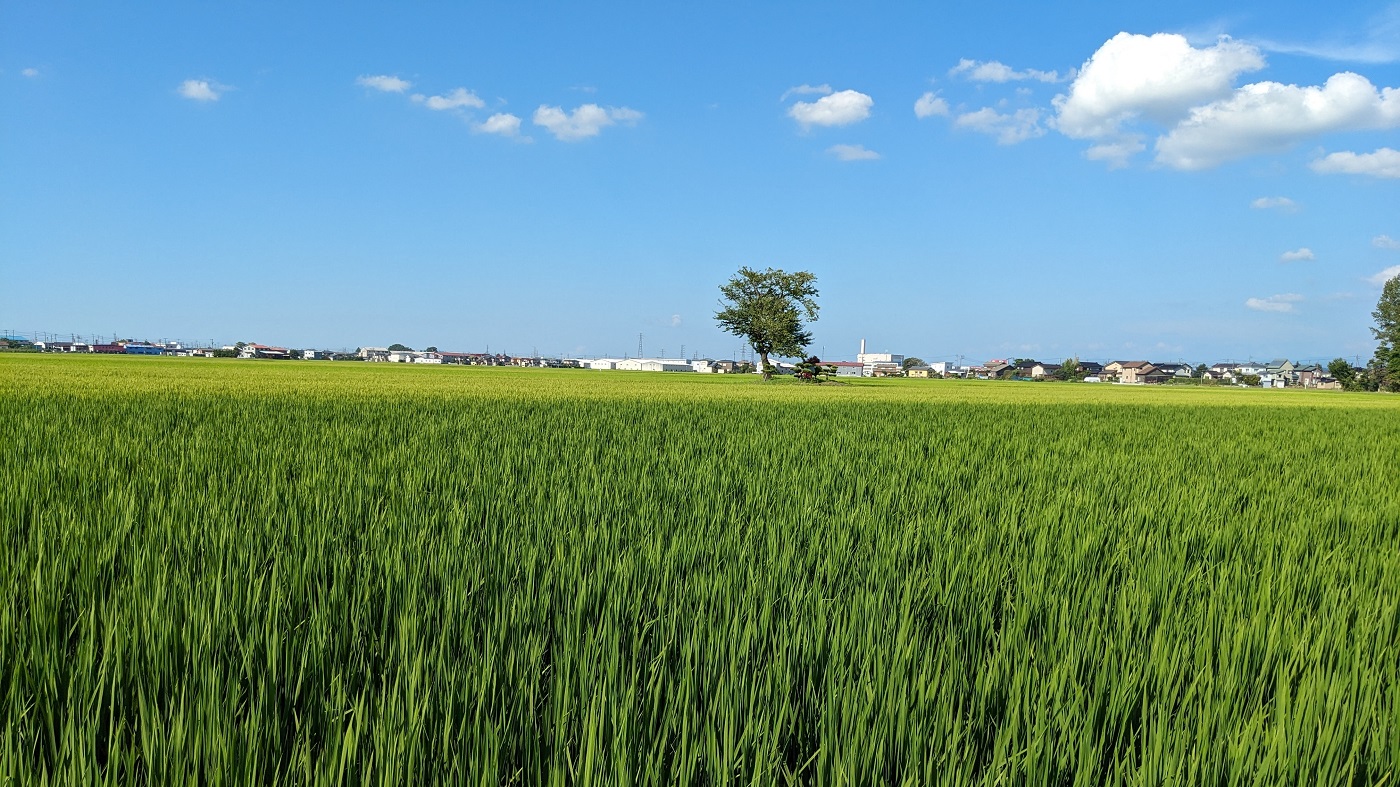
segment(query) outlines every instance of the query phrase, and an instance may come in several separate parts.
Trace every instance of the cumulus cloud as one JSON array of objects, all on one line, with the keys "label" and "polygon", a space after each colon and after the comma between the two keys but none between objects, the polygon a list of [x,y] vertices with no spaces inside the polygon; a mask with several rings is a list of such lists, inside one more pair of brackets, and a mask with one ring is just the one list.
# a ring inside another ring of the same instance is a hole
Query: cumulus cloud
[{"label": "cumulus cloud", "polygon": [[796,102],[787,113],[805,128],[816,125],[821,126],[842,126],[862,121],[869,117],[873,99],[868,95],[849,89],[829,94],[813,102]]},{"label": "cumulus cloud", "polygon": [[534,124],[543,127],[561,141],[575,141],[598,135],[602,129],[619,123],[631,125],[643,119],[643,113],[626,107],[613,108],[590,103],[579,106],[568,113],[558,106],[541,105],[532,116]]},{"label": "cumulus cloud", "polygon": [[1011,113],[1001,113],[990,107],[985,107],[979,110],[959,115],[953,124],[958,127],[996,136],[998,144],[1009,145],[1044,135],[1045,130],[1040,124],[1040,109],[1021,109]]},{"label": "cumulus cloud", "polygon": [[981,62],[969,59],[960,59],[959,64],[949,71],[950,76],[962,75],[973,81],[1003,83],[1013,81],[1033,80],[1050,83],[1062,81],[1057,71],[1042,71],[1034,69],[1018,71],[998,61]]},{"label": "cumulus cloud", "polygon": [[1347,72],[1332,75],[1323,86],[1302,87],[1274,82],[1264,82],[1242,86],[1231,97],[1192,109],[1188,117],[1156,142],[1157,161],[1181,169],[1202,169],[1245,155],[1283,149],[1301,140],[1328,132],[1391,128],[1400,125],[1400,89],[1390,88],[1379,90],[1361,75]]},{"label": "cumulus cloud", "polygon": [[932,92],[926,92],[914,103],[914,112],[917,118],[923,119],[934,116],[947,116],[951,112],[948,103],[942,98]]},{"label": "cumulus cloud", "polygon": [[426,96],[422,94],[415,94],[410,97],[412,101],[423,105],[432,110],[439,111],[466,108],[479,109],[485,107],[485,102],[472,91],[459,87],[445,95]]},{"label": "cumulus cloud", "polygon": [[1366,279],[1372,284],[1378,286],[1382,286],[1391,279],[1400,276],[1400,265],[1395,265],[1387,268]]},{"label": "cumulus cloud", "polygon": [[1393,239],[1387,235],[1380,235],[1372,239],[1372,245],[1379,248],[1394,250],[1400,250],[1400,240]]},{"label": "cumulus cloud", "polygon": [[682,323],[682,318],[680,314],[673,314],[670,319],[670,323],[672,327],[679,327]]},{"label": "cumulus cloud", "polygon": [[364,87],[383,92],[402,93],[411,87],[413,83],[391,75],[362,75],[356,79],[356,83]]},{"label": "cumulus cloud", "polygon": [[1372,153],[1358,153],[1347,151],[1333,153],[1314,161],[1310,165],[1315,172],[1326,174],[1348,174],[1365,175],[1382,178],[1400,178],[1400,152],[1384,146]]},{"label": "cumulus cloud", "polygon": [[787,89],[780,98],[779,102],[786,102],[789,97],[796,95],[829,95],[834,91],[829,84],[813,85],[803,84]]},{"label": "cumulus cloud", "polygon": [[1280,255],[1280,261],[1284,262],[1303,261],[1313,261],[1316,259],[1315,254],[1310,248],[1302,247],[1296,250],[1287,251]]},{"label": "cumulus cloud", "polygon": [[21,70],[21,75],[27,78],[34,78],[40,75],[39,69],[30,67]]},{"label": "cumulus cloud", "polygon": [[1299,208],[1296,202],[1290,198],[1279,196],[1274,197],[1261,197],[1256,199],[1251,202],[1251,208],[1259,210],[1267,210],[1272,209],[1290,213],[1296,212]]},{"label": "cumulus cloud", "polygon": [[1295,303],[1303,300],[1303,295],[1289,293],[1272,295],[1266,298],[1250,298],[1246,300],[1245,306],[1250,309],[1259,311],[1284,313],[1293,311]]},{"label": "cumulus cloud", "polygon": [[1237,75],[1263,68],[1265,60],[1256,48],[1223,37],[1213,47],[1195,48],[1181,35],[1162,33],[1147,36],[1122,32],[1105,43],[1082,65],[1067,94],[1058,95],[1053,101],[1056,110],[1055,127],[1063,133],[1076,139],[1098,139],[1120,135],[1124,125],[1141,117],[1166,125],[1177,121],[1193,106],[1229,95]]},{"label": "cumulus cloud", "polygon": [[519,137],[521,118],[509,113],[496,113],[474,127],[479,132],[509,137]]},{"label": "cumulus cloud", "polygon": [[197,79],[190,79],[183,81],[178,89],[179,95],[190,100],[209,102],[218,101],[223,92],[227,91],[228,87],[209,80]]},{"label": "cumulus cloud", "polygon": [[837,144],[828,148],[827,152],[839,160],[846,161],[877,160],[881,158],[880,154],[859,144]]}]

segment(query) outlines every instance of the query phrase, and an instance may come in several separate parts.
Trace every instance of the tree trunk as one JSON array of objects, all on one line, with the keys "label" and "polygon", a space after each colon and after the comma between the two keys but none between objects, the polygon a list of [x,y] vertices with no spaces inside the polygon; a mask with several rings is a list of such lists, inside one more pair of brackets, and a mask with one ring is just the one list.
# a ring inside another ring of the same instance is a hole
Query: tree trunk
[{"label": "tree trunk", "polygon": [[772,379],[771,367],[767,352],[760,352],[761,365],[760,369],[764,380],[767,381]]}]

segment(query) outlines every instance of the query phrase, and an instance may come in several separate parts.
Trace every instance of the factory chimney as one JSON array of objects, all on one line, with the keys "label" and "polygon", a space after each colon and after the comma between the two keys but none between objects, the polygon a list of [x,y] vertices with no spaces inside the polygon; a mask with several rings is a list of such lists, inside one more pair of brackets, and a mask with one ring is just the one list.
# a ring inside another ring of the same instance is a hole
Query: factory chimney
[{"label": "factory chimney", "polygon": [[863,337],[861,340],[861,344],[860,355],[864,355],[866,351],[865,339]]}]

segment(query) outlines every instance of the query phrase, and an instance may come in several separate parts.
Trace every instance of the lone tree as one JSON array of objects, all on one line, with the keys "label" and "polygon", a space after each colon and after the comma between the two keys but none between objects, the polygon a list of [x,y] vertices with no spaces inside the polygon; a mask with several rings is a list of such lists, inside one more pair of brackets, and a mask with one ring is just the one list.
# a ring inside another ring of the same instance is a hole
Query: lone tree
[{"label": "lone tree", "polygon": [[1395,275],[1386,282],[1376,308],[1372,314],[1377,326],[1371,329],[1379,343],[1372,362],[1373,377],[1380,390],[1393,392],[1400,391],[1400,275]]},{"label": "lone tree", "polygon": [[744,266],[726,284],[720,287],[723,298],[715,317],[719,326],[728,333],[745,338],[759,356],[764,380],[772,379],[773,368],[769,360],[770,354],[786,357],[801,356],[812,337],[803,320],[817,320],[815,275],[802,271],[790,273],[769,268],[759,272]]}]

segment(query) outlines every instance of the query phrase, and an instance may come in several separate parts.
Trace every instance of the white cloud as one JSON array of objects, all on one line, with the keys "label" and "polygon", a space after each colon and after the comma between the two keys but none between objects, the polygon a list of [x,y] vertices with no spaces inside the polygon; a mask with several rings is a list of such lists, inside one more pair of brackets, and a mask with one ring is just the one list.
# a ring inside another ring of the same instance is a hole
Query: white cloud
[{"label": "white cloud", "polygon": [[1266,298],[1249,298],[1245,303],[1246,307],[1253,310],[1280,313],[1293,311],[1295,303],[1304,300],[1303,295],[1291,294],[1275,294]]},{"label": "white cloud", "polygon": [[779,103],[784,102],[790,97],[794,95],[829,95],[834,91],[829,84],[813,85],[803,84],[787,89],[780,98]]},{"label": "white cloud", "polygon": [[1202,169],[1250,154],[1284,149],[1301,140],[1328,132],[1400,127],[1400,90],[1393,88],[1376,89],[1366,78],[1346,71],[1330,77],[1324,85],[1303,87],[1263,81],[1238,88],[1231,97],[1192,109],[1189,116],[1156,142],[1157,161],[1179,169]]},{"label": "white cloud", "polygon": [[787,113],[805,127],[816,125],[825,126],[840,126],[862,121],[869,117],[873,99],[868,95],[849,89],[830,94],[812,102],[796,102]]},{"label": "white cloud", "polygon": [[1297,211],[1299,207],[1295,201],[1289,198],[1280,196],[1274,197],[1261,197],[1256,199],[1251,202],[1252,209],[1264,210],[1275,209],[1284,212],[1292,213]]},{"label": "white cloud", "polygon": [[29,67],[31,68],[25,68],[21,70],[21,75],[27,78],[34,78],[40,76],[40,71],[36,68]]},{"label": "white cloud", "polygon": [[184,81],[178,89],[178,93],[185,98],[198,101],[210,102],[219,100],[220,96],[230,88],[208,80],[189,79]]},{"label": "white cloud", "polygon": [[670,319],[670,325],[673,327],[679,327],[682,323],[682,318],[680,314],[673,314]]},{"label": "white cloud", "polygon": [[445,95],[424,96],[423,94],[414,94],[410,99],[416,103],[420,103],[432,110],[439,111],[466,108],[480,109],[485,107],[485,102],[472,91],[459,87]]},{"label": "white cloud", "polygon": [[356,79],[356,83],[364,87],[384,92],[402,93],[411,87],[412,83],[396,76],[386,75],[362,75]]},{"label": "white cloud", "polygon": [[1100,139],[1120,135],[1123,125],[1143,117],[1165,125],[1177,121],[1192,107],[1230,94],[1236,75],[1263,68],[1265,60],[1256,48],[1223,37],[1213,47],[1195,48],[1181,35],[1162,33],[1146,36],[1122,32],[1105,43],[1082,65],[1067,94],[1058,95],[1053,101],[1056,111],[1055,125],[1063,134],[1076,139]]},{"label": "white cloud", "polygon": [[931,92],[926,92],[914,103],[914,112],[917,118],[923,119],[934,116],[947,116],[951,112],[948,103],[942,98]]},{"label": "white cloud", "polygon": [[955,121],[955,126],[997,136],[997,144],[1010,145],[1043,135],[1046,131],[1040,124],[1040,109],[1021,109],[1011,113],[1003,114],[990,107],[985,107],[979,110],[959,115]]},{"label": "white cloud", "polygon": [[1349,174],[1366,175],[1382,178],[1400,178],[1400,151],[1384,147],[1372,153],[1358,153],[1347,151],[1333,153],[1312,162],[1310,166],[1316,172],[1326,174]]},{"label": "white cloud", "polygon": [[1387,268],[1368,278],[1367,281],[1377,286],[1381,286],[1391,279],[1400,276],[1400,265],[1395,265]]},{"label": "white cloud", "polygon": [[1316,258],[1315,254],[1309,247],[1302,247],[1296,250],[1287,251],[1280,255],[1280,261],[1284,262],[1303,261],[1314,261]]},{"label": "white cloud", "polygon": [[1372,239],[1372,245],[1378,248],[1394,250],[1400,250],[1400,240],[1393,239],[1387,235],[1380,235]]},{"label": "white cloud", "polygon": [[509,113],[496,113],[474,127],[479,132],[509,137],[518,137],[522,120],[519,117]]},{"label": "white cloud", "polygon": [[842,161],[876,160],[881,158],[880,154],[859,144],[837,144],[828,148],[827,152]]},{"label": "white cloud", "polygon": [[574,141],[598,135],[603,128],[620,123],[631,125],[643,119],[643,113],[629,108],[606,108],[590,103],[579,106],[570,112],[565,112],[561,107],[542,105],[533,114],[533,124],[543,127],[561,141]]},{"label": "white cloud", "polygon": [[998,61],[981,62],[968,59],[960,59],[958,65],[949,71],[949,76],[964,75],[972,81],[1004,83],[1011,81],[1032,80],[1051,83],[1061,81],[1060,75],[1055,71],[1042,71],[1034,69],[1018,71]]}]

